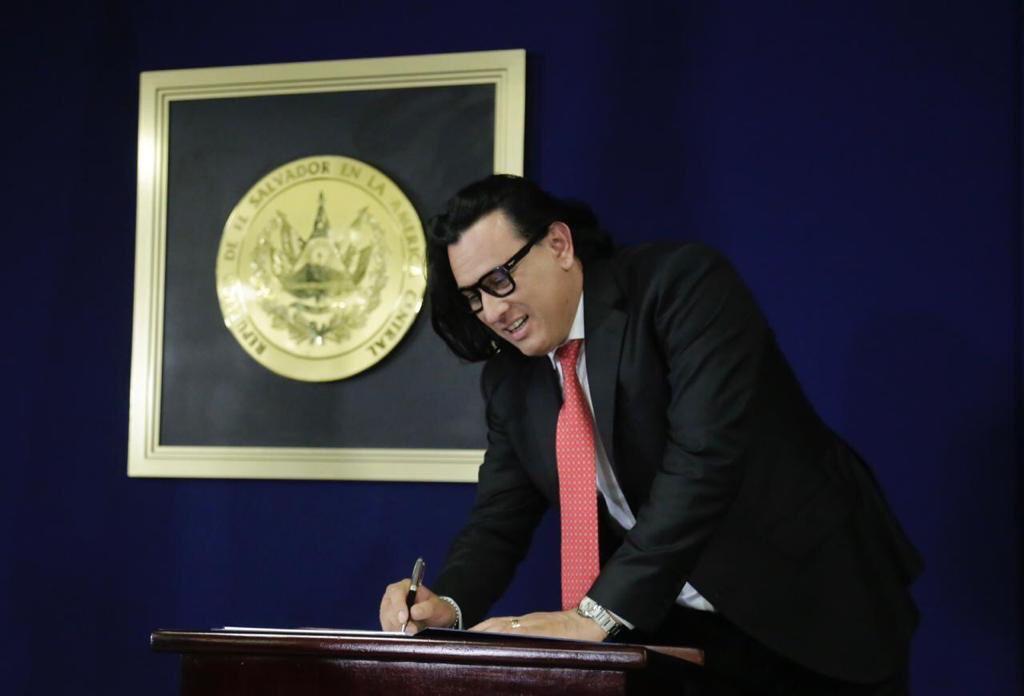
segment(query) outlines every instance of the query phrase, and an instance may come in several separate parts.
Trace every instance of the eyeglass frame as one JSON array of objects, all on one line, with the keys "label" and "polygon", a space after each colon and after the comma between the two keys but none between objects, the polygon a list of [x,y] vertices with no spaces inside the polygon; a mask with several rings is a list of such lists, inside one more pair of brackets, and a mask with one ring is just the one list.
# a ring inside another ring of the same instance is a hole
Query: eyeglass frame
[{"label": "eyeglass frame", "polygon": [[[497,298],[510,296],[516,290],[517,286],[511,271],[527,256],[532,247],[546,237],[550,229],[546,227],[533,235],[522,248],[504,263],[481,275],[477,282],[472,285],[458,288],[466,303],[467,308],[474,314],[479,314],[483,309],[482,292]],[[502,273],[511,285],[507,292],[500,292],[484,287],[483,282],[494,273]],[[479,300],[480,306],[474,310],[473,305],[474,300]],[[473,296],[467,295],[466,292],[476,292]]]}]

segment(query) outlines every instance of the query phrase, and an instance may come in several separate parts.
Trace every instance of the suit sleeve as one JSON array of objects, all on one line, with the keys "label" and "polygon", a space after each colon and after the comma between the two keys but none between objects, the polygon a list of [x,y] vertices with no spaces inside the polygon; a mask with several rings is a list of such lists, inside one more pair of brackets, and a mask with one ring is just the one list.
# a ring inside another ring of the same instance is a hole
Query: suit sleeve
[{"label": "suit sleeve", "polygon": [[601,571],[590,592],[592,598],[645,631],[654,631],[663,621],[696,564],[700,552],[735,499],[742,476],[742,457],[749,428],[749,411],[767,335],[766,325],[748,290],[724,258],[703,247],[687,247],[668,262],[659,264],[636,320],[649,322],[664,362],[671,393],[666,414],[667,435],[664,451],[646,501],[638,508],[635,525]]},{"label": "suit sleeve", "polygon": [[547,506],[547,501],[529,478],[520,463],[504,425],[505,418],[511,417],[494,364],[488,364],[484,371],[482,382],[487,408],[488,442],[483,464],[480,469],[475,502],[468,521],[453,543],[443,569],[432,588],[438,594],[450,596],[458,603],[463,614],[464,625],[469,626],[481,621],[491,606],[506,589],[518,564],[526,554],[534,531]]}]

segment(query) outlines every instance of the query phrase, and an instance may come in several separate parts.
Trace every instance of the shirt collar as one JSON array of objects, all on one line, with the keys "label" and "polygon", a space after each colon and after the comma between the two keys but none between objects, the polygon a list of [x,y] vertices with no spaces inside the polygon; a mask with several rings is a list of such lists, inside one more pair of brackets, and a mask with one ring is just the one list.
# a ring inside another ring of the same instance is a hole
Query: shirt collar
[{"label": "shirt collar", "polygon": [[548,354],[549,359],[553,366],[557,366],[557,360],[555,356],[556,351],[563,345],[571,340],[585,338],[584,327],[584,299],[582,291],[571,328],[565,341]]}]

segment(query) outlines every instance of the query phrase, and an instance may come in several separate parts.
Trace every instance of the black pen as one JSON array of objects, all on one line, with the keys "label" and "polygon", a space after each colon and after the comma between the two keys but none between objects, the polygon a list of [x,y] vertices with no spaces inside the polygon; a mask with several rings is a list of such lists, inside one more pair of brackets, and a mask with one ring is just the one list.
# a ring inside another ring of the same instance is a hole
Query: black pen
[{"label": "black pen", "polygon": [[411,619],[411,609],[415,603],[418,588],[423,579],[426,564],[422,558],[417,558],[412,573],[411,584],[406,597],[407,611],[407,618],[402,627],[402,633],[405,633],[407,624]]}]

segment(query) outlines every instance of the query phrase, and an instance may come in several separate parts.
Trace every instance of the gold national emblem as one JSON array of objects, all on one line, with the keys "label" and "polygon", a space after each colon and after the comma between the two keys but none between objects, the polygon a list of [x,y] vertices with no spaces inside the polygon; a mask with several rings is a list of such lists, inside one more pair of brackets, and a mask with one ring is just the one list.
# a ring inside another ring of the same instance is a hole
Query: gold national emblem
[{"label": "gold national emblem", "polygon": [[304,381],[325,381],[346,378],[377,364],[399,343],[414,321],[421,306],[425,287],[425,244],[421,222],[413,206],[396,184],[374,167],[352,158],[325,155],[302,158],[285,164],[259,180],[234,208],[225,225],[217,260],[217,290],[225,324],[244,350],[263,366],[283,376]]}]

